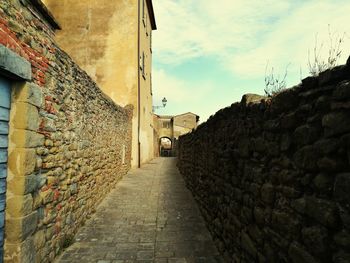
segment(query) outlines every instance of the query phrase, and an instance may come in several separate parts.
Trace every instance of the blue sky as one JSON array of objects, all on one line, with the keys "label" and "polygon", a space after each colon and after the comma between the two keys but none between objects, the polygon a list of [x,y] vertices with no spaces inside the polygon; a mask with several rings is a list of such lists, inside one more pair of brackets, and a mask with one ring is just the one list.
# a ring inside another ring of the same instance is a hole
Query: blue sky
[{"label": "blue sky", "polygon": [[330,44],[329,32],[330,30],[333,42],[342,37],[340,64],[344,64],[350,53],[350,0],[296,0],[292,1],[270,0],[160,0],[153,0],[158,30],[153,32],[153,81],[154,105],[160,105],[163,97],[167,97],[168,105],[163,109],[156,110],[156,114],[179,114],[190,111],[199,115],[202,122],[221,108],[228,106],[234,102],[239,101],[244,94],[249,93],[264,94],[264,80],[266,65],[274,68],[275,75],[283,75],[288,65],[287,86],[290,87],[299,83],[301,77],[309,76],[308,59],[308,52],[312,60],[316,37],[320,59],[326,59]]}]

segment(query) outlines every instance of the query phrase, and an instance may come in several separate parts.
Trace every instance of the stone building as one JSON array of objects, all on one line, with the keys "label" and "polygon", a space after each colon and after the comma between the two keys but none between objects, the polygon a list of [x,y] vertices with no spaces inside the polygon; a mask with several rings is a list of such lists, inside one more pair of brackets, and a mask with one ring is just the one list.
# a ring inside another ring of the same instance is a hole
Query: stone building
[{"label": "stone building", "polygon": [[55,30],[61,28],[41,0],[1,0],[0,5],[0,262],[28,262],[32,263],[51,262],[70,241],[77,230],[96,209],[99,203],[131,167],[131,146],[133,106],[120,107],[98,87],[93,79],[74,62],[58,45],[55,39]]},{"label": "stone building", "polygon": [[180,136],[188,133],[197,128],[199,120],[199,116],[190,112],[188,112],[183,114],[170,116],[171,115],[154,115],[154,143],[155,141],[154,148],[158,155],[162,153],[166,155],[176,155],[176,147],[177,141]]},{"label": "stone building", "polygon": [[153,122],[152,105],[152,75],[151,71],[152,63],[152,30],[157,29],[151,0],[129,0],[125,1],[117,0],[102,1],[92,0],[77,1],[67,0],[43,0],[60,24],[63,29],[57,32],[56,38],[61,47],[81,66],[113,101],[123,106],[130,104],[134,106],[133,119],[132,166],[137,166],[153,158],[153,131],[152,126]]}]

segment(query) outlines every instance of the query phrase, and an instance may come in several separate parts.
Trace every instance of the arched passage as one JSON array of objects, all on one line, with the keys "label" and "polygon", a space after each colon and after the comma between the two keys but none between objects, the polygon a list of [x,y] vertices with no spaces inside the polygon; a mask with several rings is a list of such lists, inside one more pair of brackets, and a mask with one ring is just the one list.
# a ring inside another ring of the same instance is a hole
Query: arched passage
[{"label": "arched passage", "polygon": [[173,156],[172,155],[172,153],[173,143],[171,139],[171,138],[164,136],[159,139],[159,145],[160,149],[159,150],[160,156],[165,157]]}]

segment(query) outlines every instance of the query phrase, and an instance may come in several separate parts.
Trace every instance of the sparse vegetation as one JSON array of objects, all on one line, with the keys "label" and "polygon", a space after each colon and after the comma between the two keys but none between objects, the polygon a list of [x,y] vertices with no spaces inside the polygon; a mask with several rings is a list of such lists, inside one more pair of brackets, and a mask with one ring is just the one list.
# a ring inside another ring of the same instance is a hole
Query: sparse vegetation
[{"label": "sparse vegetation", "polygon": [[267,62],[265,70],[265,89],[264,89],[266,96],[271,97],[276,94],[284,90],[287,86],[286,80],[288,73],[288,71],[289,63],[286,67],[285,72],[283,76],[279,75],[276,76],[274,72],[274,67],[269,68],[269,63]]},{"label": "sparse vegetation", "polygon": [[343,34],[333,33],[331,31],[330,25],[328,25],[328,31],[329,43],[327,58],[322,58],[322,51],[325,43],[318,44],[318,34],[315,35],[315,43],[312,56],[309,49],[308,52],[308,64],[309,72],[312,76],[316,76],[320,73],[326,70],[334,67],[338,65],[339,60],[342,54],[342,46],[344,42],[346,35],[345,31]]}]

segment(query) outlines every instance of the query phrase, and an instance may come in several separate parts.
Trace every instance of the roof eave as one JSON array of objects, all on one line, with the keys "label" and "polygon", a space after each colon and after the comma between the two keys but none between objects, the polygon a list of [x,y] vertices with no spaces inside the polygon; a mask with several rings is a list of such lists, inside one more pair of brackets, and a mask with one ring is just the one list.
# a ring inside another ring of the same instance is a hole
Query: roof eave
[{"label": "roof eave", "polygon": [[156,30],[157,29],[155,17],[154,12],[152,1],[153,0],[146,0],[147,4],[148,11],[151,23],[152,30]]},{"label": "roof eave", "polygon": [[44,18],[50,25],[54,30],[60,30],[61,28],[60,24],[58,22],[54,17],[52,14],[41,0],[30,0],[30,2],[41,14]]}]

